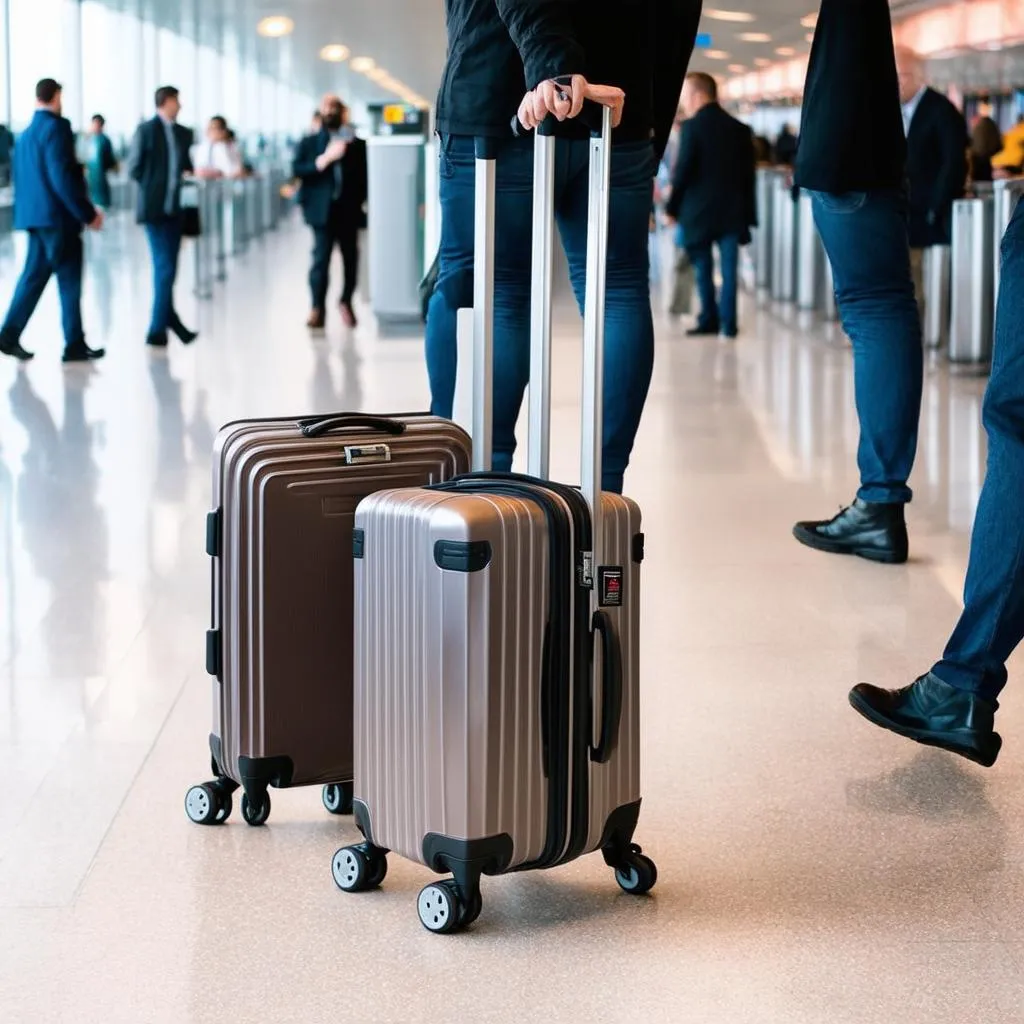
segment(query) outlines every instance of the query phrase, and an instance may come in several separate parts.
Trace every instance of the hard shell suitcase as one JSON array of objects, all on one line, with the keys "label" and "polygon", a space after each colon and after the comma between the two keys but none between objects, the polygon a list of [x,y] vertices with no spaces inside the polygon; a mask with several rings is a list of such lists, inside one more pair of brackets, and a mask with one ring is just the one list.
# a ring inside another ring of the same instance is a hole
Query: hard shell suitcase
[{"label": "hard shell suitcase", "polygon": [[207,635],[206,662],[213,681],[213,725],[210,746],[214,780],[189,788],[185,802],[187,815],[198,824],[225,822],[232,809],[232,792],[243,786],[242,815],[250,825],[264,824],[271,808],[267,788],[322,784],[324,805],[334,814],[351,813],[352,747],[352,533],[355,510],[361,499],[382,487],[426,485],[447,480],[469,468],[471,447],[467,434],[450,422],[419,413],[386,417],[341,414],[307,419],[286,418],[239,421],[224,426],[215,439],[213,463],[213,510],[208,514],[206,548],[211,560],[212,625]]},{"label": "hard shell suitcase", "polygon": [[348,892],[374,887],[385,877],[389,850],[455,878],[426,886],[418,898],[419,919],[432,932],[447,932],[472,923],[481,911],[480,875],[554,866],[600,848],[624,890],[645,893],[656,882],[656,867],[632,841],[639,814],[639,589],[643,542],[639,507],[627,498],[600,492],[601,389],[610,120],[606,113],[591,148],[591,224],[585,316],[582,489],[547,481],[550,378],[553,138],[542,134],[536,139],[532,356],[530,406],[529,476],[481,472],[490,459],[490,415],[494,160],[486,142],[478,142],[474,386],[474,466],[478,471],[436,487],[381,491],[361,502],[355,516],[355,819],[366,841],[337,851],[331,865],[336,884]]}]

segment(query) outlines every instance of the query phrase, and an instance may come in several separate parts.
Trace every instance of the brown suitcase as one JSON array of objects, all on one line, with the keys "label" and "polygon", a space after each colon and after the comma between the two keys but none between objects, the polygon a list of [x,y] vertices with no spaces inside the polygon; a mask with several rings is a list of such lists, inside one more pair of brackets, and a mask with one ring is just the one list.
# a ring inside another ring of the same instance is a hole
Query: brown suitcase
[{"label": "brown suitcase", "polygon": [[[550,330],[550,204],[535,203],[533,371],[531,377],[530,476],[476,472],[434,487],[381,491],[362,501],[356,513],[355,620],[355,819],[366,841],[337,850],[331,865],[336,885],[348,892],[376,887],[384,879],[389,850],[454,877],[425,886],[417,901],[420,920],[430,932],[448,932],[471,924],[481,911],[480,875],[552,867],[599,849],[623,890],[640,895],[655,885],[657,868],[632,841],[639,814],[639,586],[643,544],[639,506],[618,494],[601,493],[600,413],[604,259],[607,213],[609,119],[591,148],[591,234],[585,319],[582,486],[579,490],[547,480],[547,419]],[[493,163],[478,146],[475,313],[490,311]],[[485,314],[475,326],[474,461],[486,458],[490,359]],[[537,139],[535,197],[551,196],[551,138]]]},{"label": "brown suitcase", "polygon": [[189,788],[185,802],[188,818],[204,825],[224,822],[232,810],[232,792],[243,786],[242,815],[250,825],[264,824],[271,808],[267,788],[323,784],[323,802],[331,813],[351,813],[352,737],[352,610],[354,513],[361,499],[381,488],[440,483],[470,468],[471,446],[467,434],[452,423],[422,413],[384,417],[344,414],[303,420],[292,418],[239,421],[224,426],[215,439],[213,465],[214,509],[207,518],[207,553],[211,559],[212,626],[207,635],[207,670],[213,678],[213,725],[210,744],[214,780]]}]

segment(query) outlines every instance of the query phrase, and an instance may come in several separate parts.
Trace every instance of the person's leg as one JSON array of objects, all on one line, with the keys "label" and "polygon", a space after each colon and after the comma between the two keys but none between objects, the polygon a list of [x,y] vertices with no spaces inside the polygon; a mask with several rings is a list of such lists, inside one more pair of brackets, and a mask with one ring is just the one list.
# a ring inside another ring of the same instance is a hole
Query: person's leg
[{"label": "person's leg", "polygon": [[314,241],[311,257],[311,264],[309,274],[309,284],[311,296],[311,311],[322,316],[326,307],[326,300],[329,282],[329,266],[333,248],[333,238],[328,226],[312,228]]},{"label": "person's leg", "polygon": [[994,700],[1005,685],[1007,677],[1005,663],[1024,635],[1024,206],[1018,205],[1002,242],[1002,262],[991,375],[985,398],[983,419],[988,437],[987,471],[975,519],[965,586],[964,611],[933,674],[950,685]]},{"label": "person's leg", "polygon": [[716,334],[721,326],[714,279],[714,257],[712,245],[708,244],[687,245],[686,250],[693,266],[700,304],[700,308],[694,333],[707,334]]},{"label": "person's leg", "polygon": [[913,497],[907,484],[916,454],[923,376],[921,322],[914,295],[907,238],[906,199],[896,190],[869,193],[852,193],[842,196],[814,193],[813,202],[815,221],[832,266],[837,305],[842,324],[853,345],[855,397],[861,432],[857,458],[862,482],[857,496],[865,503],[905,504]]},{"label": "person's leg", "polygon": [[174,289],[178,271],[181,246],[183,237],[182,224],[181,219],[174,219],[168,224],[167,235],[168,251],[171,267],[170,271],[169,300],[170,314],[169,325],[179,336],[184,333],[191,334],[184,327],[177,313],[174,303]]},{"label": "person's leg", "polygon": [[172,292],[175,268],[168,222],[146,223],[145,229],[150,248],[153,268],[153,286],[154,292],[152,310],[148,333],[150,339],[158,340],[166,335],[172,317]]},{"label": "person's leg", "polygon": [[54,263],[58,286],[62,315],[62,323],[66,348],[84,344],[84,333],[81,312],[81,302],[83,267],[83,242],[80,234],[74,233],[65,236],[61,242],[61,252],[55,255]]},{"label": "person's leg", "polygon": [[25,351],[20,347],[20,338],[32,315],[41,297],[52,272],[44,242],[38,231],[29,231],[28,236],[28,248],[25,265],[19,279],[0,333],[0,350],[12,354]]},{"label": "person's leg", "polygon": [[[606,288],[603,409],[603,490],[620,493],[649,388],[653,368],[654,336],[650,298],[647,230],[655,164],[653,150],[649,143],[614,146],[612,150]],[[585,296],[588,223],[588,142],[572,143],[579,155],[558,206],[558,221],[574,291],[581,310]]]},{"label": "person's leg", "polygon": [[342,305],[351,307],[352,301],[357,287],[359,263],[358,229],[355,223],[349,222],[344,222],[339,225],[338,240],[343,266],[343,287],[340,301]]},{"label": "person's leg", "polygon": [[722,332],[726,337],[733,338],[738,334],[737,300],[738,296],[739,239],[738,235],[726,235],[718,242],[722,280],[722,286],[719,306]]}]

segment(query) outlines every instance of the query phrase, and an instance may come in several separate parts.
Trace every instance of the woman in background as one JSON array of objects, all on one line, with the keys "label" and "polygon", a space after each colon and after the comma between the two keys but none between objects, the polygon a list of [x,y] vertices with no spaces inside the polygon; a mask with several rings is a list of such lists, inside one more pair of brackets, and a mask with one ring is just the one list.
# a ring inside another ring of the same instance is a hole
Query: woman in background
[{"label": "woman in background", "polygon": [[112,205],[112,196],[108,174],[118,167],[111,141],[104,131],[105,119],[101,114],[94,114],[91,120],[91,125],[88,156],[86,164],[86,174],[88,189],[92,203],[105,211]]},{"label": "woman in background", "polygon": [[992,117],[982,116],[976,121],[971,134],[971,144],[969,156],[971,182],[991,182],[993,178],[992,158],[1003,150],[1003,136]]}]

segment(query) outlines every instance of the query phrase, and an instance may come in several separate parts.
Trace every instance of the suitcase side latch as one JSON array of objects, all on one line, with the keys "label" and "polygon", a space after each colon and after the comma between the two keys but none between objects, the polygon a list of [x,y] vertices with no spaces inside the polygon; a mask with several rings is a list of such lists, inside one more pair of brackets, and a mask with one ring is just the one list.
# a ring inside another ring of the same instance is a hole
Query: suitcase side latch
[{"label": "suitcase side latch", "polygon": [[349,445],[344,447],[344,456],[347,465],[353,465],[371,463],[386,463],[391,461],[391,450],[388,444],[372,444],[370,445]]}]

